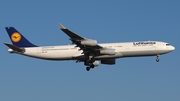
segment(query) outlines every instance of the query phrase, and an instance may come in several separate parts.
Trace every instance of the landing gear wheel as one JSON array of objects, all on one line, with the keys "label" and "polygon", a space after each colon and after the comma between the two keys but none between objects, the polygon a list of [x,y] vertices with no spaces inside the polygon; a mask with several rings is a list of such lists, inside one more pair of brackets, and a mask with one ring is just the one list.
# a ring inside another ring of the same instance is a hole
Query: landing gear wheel
[{"label": "landing gear wheel", "polygon": [[91,64],[90,68],[94,68],[96,66],[92,65]]},{"label": "landing gear wheel", "polygon": [[90,67],[86,67],[86,70],[89,71],[90,71]]},{"label": "landing gear wheel", "polygon": [[157,55],[156,62],[159,62],[160,61],[159,57],[161,56],[159,55]]},{"label": "landing gear wheel", "polygon": [[159,59],[157,57],[156,62],[159,62]]}]

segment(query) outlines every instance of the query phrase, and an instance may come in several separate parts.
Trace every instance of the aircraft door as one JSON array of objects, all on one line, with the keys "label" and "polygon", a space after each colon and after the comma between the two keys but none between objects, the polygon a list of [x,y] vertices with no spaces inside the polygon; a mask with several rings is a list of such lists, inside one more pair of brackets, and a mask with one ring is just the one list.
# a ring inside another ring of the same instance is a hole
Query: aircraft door
[{"label": "aircraft door", "polygon": [[40,48],[37,48],[37,54],[40,56],[42,52],[42,48],[38,47]]},{"label": "aircraft door", "polygon": [[153,45],[154,49],[157,50],[158,50],[159,44],[157,43]]},{"label": "aircraft door", "polygon": [[130,50],[130,49],[129,45],[124,46],[126,47],[126,50]]}]

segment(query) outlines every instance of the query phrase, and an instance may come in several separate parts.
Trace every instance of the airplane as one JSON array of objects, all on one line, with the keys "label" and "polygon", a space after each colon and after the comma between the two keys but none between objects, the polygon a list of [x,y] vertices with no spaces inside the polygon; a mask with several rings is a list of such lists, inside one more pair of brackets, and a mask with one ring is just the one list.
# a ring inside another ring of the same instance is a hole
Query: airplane
[{"label": "airplane", "polygon": [[76,62],[84,62],[84,65],[87,66],[86,69],[88,71],[99,65],[99,61],[103,64],[109,65],[113,65],[116,63],[116,59],[119,58],[131,57],[150,56],[156,56],[156,61],[159,62],[160,55],[162,55],[170,52],[174,50],[176,48],[168,43],[157,41],[143,41],[127,42],[107,43],[98,44],[96,40],[86,38],[79,35],[71,31],[65,27],[61,24],[59,24],[60,29],[71,38],[69,39],[72,41],[72,45],[51,46],[39,46],[35,45],[28,40],[18,31],[13,27],[5,27],[6,30],[12,42],[12,44],[8,43],[4,43],[8,48],[9,46],[8,52],[10,53],[14,53],[30,57],[48,60],[59,60],[57,61],[64,60],[76,60]]}]

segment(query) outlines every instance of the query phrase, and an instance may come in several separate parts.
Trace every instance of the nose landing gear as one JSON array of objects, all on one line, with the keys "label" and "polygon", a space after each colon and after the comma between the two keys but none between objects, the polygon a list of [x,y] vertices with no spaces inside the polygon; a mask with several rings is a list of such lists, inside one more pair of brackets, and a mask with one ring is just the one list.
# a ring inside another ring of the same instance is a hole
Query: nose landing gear
[{"label": "nose landing gear", "polygon": [[160,55],[158,53],[156,60],[156,62],[159,62],[160,60]]}]

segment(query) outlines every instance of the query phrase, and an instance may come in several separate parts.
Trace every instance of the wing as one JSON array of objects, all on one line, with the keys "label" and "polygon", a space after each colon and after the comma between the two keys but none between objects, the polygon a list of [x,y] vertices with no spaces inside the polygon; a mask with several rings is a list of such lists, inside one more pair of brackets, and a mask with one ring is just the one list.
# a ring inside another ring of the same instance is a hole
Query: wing
[{"label": "wing", "polygon": [[79,47],[81,51],[82,49],[84,54],[88,54],[92,52],[97,54],[100,52],[98,51],[104,48],[102,47],[99,45],[98,45],[96,40],[88,39],[80,36],[71,31],[66,28],[61,24],[59,24],[60,29],[69,36],[71,41],[72,41],[73,44],[76,44],[76,47]]},{"label": "wing", "polygon": [[70,40],[83,40],[86,39],[78,35],[73,32],[72,32],[66,28],[61,24],[59,24],[60,29],[65,33],[72,39]]}]

